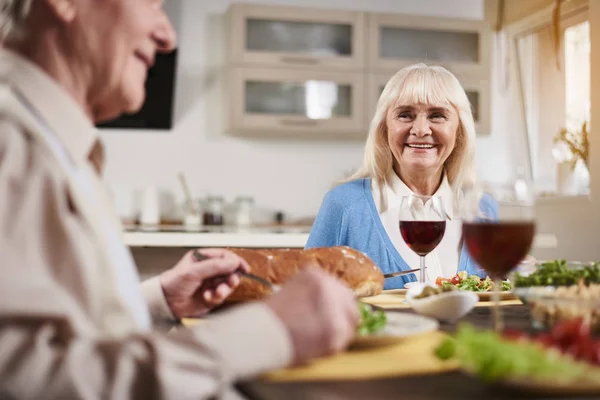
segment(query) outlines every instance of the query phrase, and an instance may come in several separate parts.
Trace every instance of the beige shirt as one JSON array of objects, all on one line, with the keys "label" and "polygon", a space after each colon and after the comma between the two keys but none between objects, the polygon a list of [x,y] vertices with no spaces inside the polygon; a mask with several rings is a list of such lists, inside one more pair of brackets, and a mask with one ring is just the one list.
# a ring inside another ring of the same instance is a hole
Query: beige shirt
[{"label": "beige shirt", "polygon": [[[411,268],[420,268],[420,257],[408,247],[401,235],[398,224],[402,197],[414,194],[392,169],[383,183],[373,179],[372,184],[372,194],[383,226],[392,243],[400,255]],[[439,276],[450,277],[457,273],[459,260],[459,243],[461,238],[462,224],[454,215],[453,193],[445,174],[442,182],[435,195],[441,197],[448,217],[444,236],[436,248],[425,257],[427,281],[435,281]]]},{"label": "beige shirt", "polygon": [[134,263],[121,238],[120,226],[100,174],[104,155],[95,128],[76,102],[53,80],[36,66],[11,52],[0,49],[0,269],[3,277],[0,281],[0,390],[17,398],[74,399],[195,399],[223,397],[230,393],[231,383],[289,363],[292,356],[291,342],[285,327],[265,305],[254,303],[214,316],[209,322],[192,329],[180,329],[168,337],[153,328],[165,327],[173,317],[164,298],[158,277],[145,282],[140,290]]}]

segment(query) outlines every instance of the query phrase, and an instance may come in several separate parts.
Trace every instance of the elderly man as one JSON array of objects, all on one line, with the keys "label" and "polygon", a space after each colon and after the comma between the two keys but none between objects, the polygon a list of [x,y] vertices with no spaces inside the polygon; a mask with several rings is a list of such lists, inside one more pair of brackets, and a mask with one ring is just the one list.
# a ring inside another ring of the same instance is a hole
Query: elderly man
[{"label": "elderly man", "polygon": [[190,329],[180,329],[170,337],[152,329],[153,323],[204,314],[221,302],[238,284],[237,268],[248,269],[247,263],[226,250],[203,250],[210,259],[196,263],[189,253],[173,268],[140,286],[133,260],[121,239],[119,223],[109,202],[101,176],[104,155],[93,124],[140,108],[144,100],[144,80],[157,52],[172,51],[175,37],[160,0],[0,0],[0,28],[4,48],[0,52],[0,271],[0,393],[11,398],[90,399],[214,398],[234,394],[231,383],[273,369],[343,349],[354,334],[358,319],[356,303],[349,289],[333,278],[318,272],[303,273],[266,302],[249,304],[214,316],[209,323]]}]

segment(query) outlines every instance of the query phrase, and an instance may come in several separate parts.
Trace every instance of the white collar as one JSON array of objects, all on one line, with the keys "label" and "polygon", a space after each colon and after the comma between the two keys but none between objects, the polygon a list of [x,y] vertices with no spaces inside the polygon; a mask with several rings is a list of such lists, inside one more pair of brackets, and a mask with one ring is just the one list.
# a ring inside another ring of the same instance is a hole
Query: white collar
[{"label": "white collar", "polygon": [[[393,169],[391,169],[386,176],[384,184],[388,190],[388,196],[391,194],[398,202],[404,196],[408,196],[414,194],[414,193],[397,175]],[[434,195],[442,198],[445,210],[448,217],[451,221],[453,218],[453,193],[448,181],[446,174],[444,170],[442,181]]]}]

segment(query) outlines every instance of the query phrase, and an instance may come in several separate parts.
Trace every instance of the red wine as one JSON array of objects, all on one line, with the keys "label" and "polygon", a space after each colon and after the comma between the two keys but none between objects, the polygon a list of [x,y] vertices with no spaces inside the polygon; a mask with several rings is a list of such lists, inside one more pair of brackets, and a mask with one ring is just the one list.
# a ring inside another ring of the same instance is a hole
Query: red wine
[{"label": "red wine", "polygon": [[462,233],[467,250],[473,259],[492,276],[504,276],[514,268],[528,253],[532,244],[535,232],[535,222],[507,222],[463,223]]},{"label": "red wine", "polygon": [[446,221],[400,221],[399,225],[401,234],[407,245],[416,253],[421,256],[424,256],[431,252],[440,242],[444,234],[446,226]]}]

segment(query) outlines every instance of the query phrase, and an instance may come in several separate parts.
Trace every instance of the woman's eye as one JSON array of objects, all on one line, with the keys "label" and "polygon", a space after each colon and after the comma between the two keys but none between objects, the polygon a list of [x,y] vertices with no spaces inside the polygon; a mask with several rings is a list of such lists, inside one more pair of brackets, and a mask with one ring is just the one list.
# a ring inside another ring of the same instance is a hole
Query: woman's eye
[{"label": "woman's eye", "polygon": [[412,116],[410,112],[401,112],[398,116],[399,119],[410,119]]},{"label": "woman's eye", "polygon": [[431,119],[440,120],[445,120],[447,119],[445,115],[441,113],[435,113],[430,116]]}]

